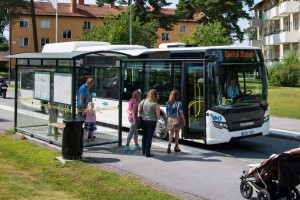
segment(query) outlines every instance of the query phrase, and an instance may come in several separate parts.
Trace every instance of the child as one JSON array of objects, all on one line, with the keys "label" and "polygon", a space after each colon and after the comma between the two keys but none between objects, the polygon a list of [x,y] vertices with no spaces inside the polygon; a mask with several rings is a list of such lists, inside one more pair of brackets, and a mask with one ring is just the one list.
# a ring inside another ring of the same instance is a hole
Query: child
[{"label": "child", "polygon": [[129,102],[128,111],[129,114],[128,119],[131,125],[130,127],[129,134],[128,134],[126,146],[124,148],[125,151],[130,151],[131,149],[129,145],[130,141],[131,141],[132,137],[134,137],[135,145],[135,149],[137,150],[141,150],[141,148],[139,144],[138,143],[138,132],[137,127],[138,109],[138,105],[140,101],[141,96],[141,92],[139,90],[135,90],[137,91],[134,91],[132,97]]},{"label": "child", "polygon": [[[87,108],[84,112],[84,113],[86,116],[84,128],[85,141],[88,142],[94,141],[94,131],[97,130],[96,123],[96,114],[94,108],[94,103],[90,102],[89,101]],[[89,137],[90,135],[90,139]]]}]

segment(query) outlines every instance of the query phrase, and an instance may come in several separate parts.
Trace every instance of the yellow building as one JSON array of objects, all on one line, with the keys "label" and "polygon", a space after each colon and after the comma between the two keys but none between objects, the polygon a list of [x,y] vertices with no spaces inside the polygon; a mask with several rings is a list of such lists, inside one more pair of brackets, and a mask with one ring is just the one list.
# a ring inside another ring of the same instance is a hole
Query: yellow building
[{"label": "yellow building", "polygon": [[[96,5],[90,5],[84,4],[84,0],[78,0],[78,4],[76,0],[70,0],[70,3],[59,3],[58,6],[58,42],[66,42],[79,40],[81,33],[85,30],[91,30],[93,27],[101,25],[107,13],[119,14],[122,10],[114,8],[114,6],[107,6],[99,7]],[[44,45],[48,43],[54,43],[56,36],[56,13],[50,2],[35,2],[36,21],[38,42],[39,51],[41,51]],[[11,54],[15,54],[29,52],[34,52],[33,36],[31,16],[29,12],[22,14],[16,23],[12,24],[11,31]],[[179,34],[188,34],[194,31],[198,23],[196,20],[200,19],[205,14],[201,13],[196,15],[194,20],[182,20],[174,26],[174,31],[166,31],[162,29],[158,30],[159,39],[158,40],[154,47],[158,47],[162,43],[179,42]],[[162,14],[174,14],[175,10],[173,9],[162,9]]]}]

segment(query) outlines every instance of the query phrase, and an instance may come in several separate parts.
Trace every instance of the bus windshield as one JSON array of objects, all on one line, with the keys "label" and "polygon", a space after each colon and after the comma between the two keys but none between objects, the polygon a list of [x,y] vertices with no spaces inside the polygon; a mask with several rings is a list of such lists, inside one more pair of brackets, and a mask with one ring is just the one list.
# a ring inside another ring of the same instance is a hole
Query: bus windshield
[{"label": "bus windshield", "polygon": [[211,68],[208,72],[208,77],[209,85],[211,93],[208,98],[209,98],[210,109],[215,110],[233,108],[237,107],[252,106],[258,106],[263,107],[265,110],[267,106],[267,93],[266,82],[264,74],[265,73],[263,64],[232,64],[230,65],[222,64],[219,69],[215,68]]}]

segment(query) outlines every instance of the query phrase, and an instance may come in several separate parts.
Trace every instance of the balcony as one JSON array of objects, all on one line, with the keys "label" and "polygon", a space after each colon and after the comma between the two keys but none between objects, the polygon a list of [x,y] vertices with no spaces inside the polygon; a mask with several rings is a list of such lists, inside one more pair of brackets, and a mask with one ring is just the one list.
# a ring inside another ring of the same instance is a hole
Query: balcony
[{"label": "balcony", "polygon": [[272,10],[268,10],[264,12],[263,13],[263,21],[267,21],[266,20],[270,19],[270,11]]},{"label": "balcony", "polygon": [[263,38],[263,45],[277,45],[287,43],[292,43],[299,42],[299,37],[298,28],[288,28],[290,29],[285,29],[277,31],[273,31],[275,32],[265,34]]},{"label": "balcony", "polygon": [[284,17],[289,15],[290,14],[299,12],[299,8],[300,4],[299,1],[286,1],[282,2],[279,6],[279,11],[278,15],[281,17]]},{"label": "balcony", "polygon": [[279,12],[279,7],[277,6],[275,7],[273,7],[270,11],[270,16],[269,20],[276,20],[280,19]]},{"label": "balcony", "polygon": [[281,32],[279,35],[279,39],[281,43],[290,43],[299,42],[299,37],[298,30],[292,30],[294,31],[289,31]]},{"label": "balcony", "polygon": [[260,27],[262,24],[262,19],[254,18],[255,19],[251,19],[249,22],[249,26],[252,27]]},{"label": "balcony", "polygon": [[270,36],[266,35],[265,37],[264,35],[262,42],[263,40],[263,45],[266,46],[270,45]]},{"label": "balcony", "polygon": [[262,45],[262,41],[260,40],[250,40],[249,42],[249,46],[257,47],[261,47]]}]

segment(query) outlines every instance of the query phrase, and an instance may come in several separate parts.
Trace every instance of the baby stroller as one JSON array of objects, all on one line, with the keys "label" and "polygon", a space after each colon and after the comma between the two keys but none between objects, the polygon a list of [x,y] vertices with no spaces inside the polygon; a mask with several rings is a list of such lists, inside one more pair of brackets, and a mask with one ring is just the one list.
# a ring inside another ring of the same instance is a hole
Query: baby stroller
[{"label": "baby stroller", "polygon": [[[250,167],[249,171],[244,171],[240,179],[241,179],[240,189],[241,195],[245,198],[249,200],[252,196],[254,190],[257,194],[257,200],[275,200],[278,187],[277,182],[278,184],[278,160],[288,156],[289,155],[283,154],[278,155],[273,155],[267,160],[259,164]],[[296,187],[289,187],[289,197],[286,198],[289,200],[300,200],[300,196],[299,192]]]}]

